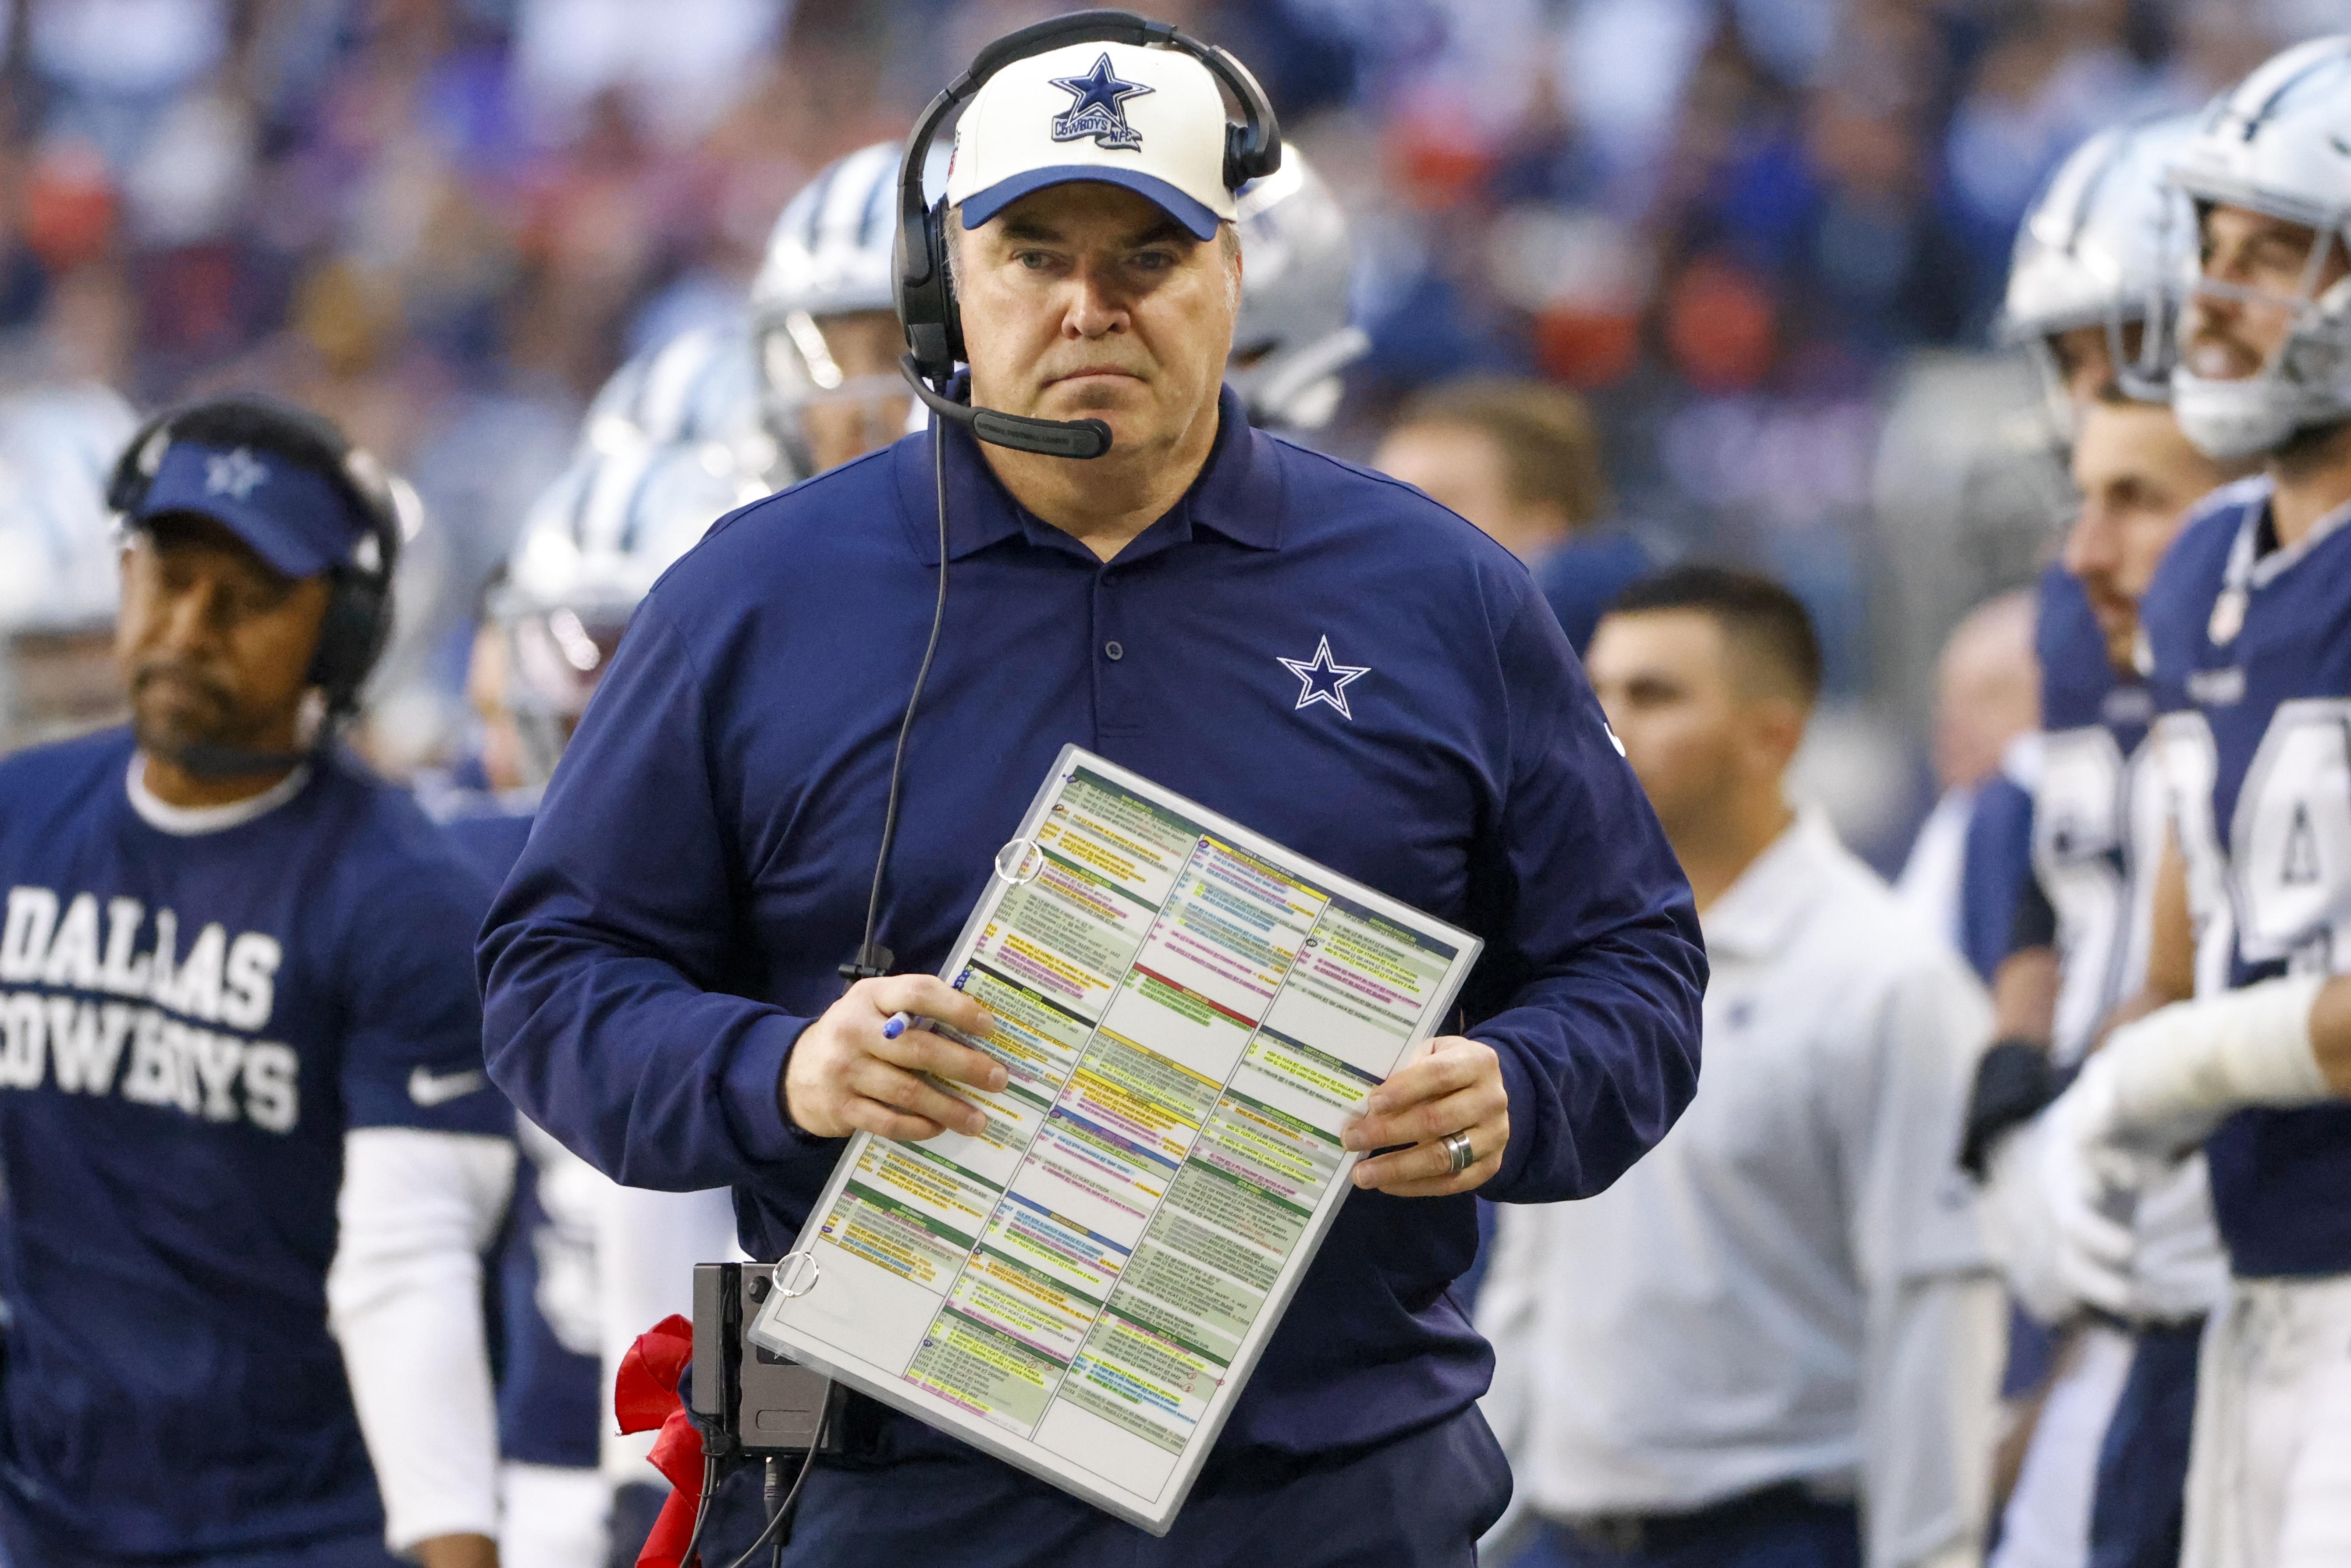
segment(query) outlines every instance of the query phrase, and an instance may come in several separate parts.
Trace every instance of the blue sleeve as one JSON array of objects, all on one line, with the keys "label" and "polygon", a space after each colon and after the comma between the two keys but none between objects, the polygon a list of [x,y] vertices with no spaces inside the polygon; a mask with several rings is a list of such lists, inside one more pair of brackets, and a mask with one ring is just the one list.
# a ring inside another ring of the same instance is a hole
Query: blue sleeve
[{"label": "blue sleeve", "polygon": [[1470,985],[1471,1034],[1498,1050],[1510,1100],[1510,1136],[1499,1171],[1480,1195],[1499,1201],[1541,1202],[1586,1197],[1604,1189],[1665,1135],[1697,1090],[1707,961],[1688,885],[1558,625],[1531,597],[1500,641],[1505,688],[1511,703],[1508,784],[1500,821],[1480,835],[1472,884],[1472,924],[1489,941]]},{"label": "blue sleeve", "polygon": [[795,1163],[813,1191],[837,1157],[841,1143],[810,1137],[788,1123],[777,1096],[788,1050],[810,1020],[740,995],[731,944],[745,882],[715,797],[703,680],[657,601],[643,602],[552,779],[530,837],[485,923],[475,958],[485,1001],[484,1040],[491,1072],[523,1113],[620,1183],[656,1190],[696,1190],[741,1183],[754,1164]]},{"label": "blue sleeve", "polygon": [[1980,789],[1968,823],[1963,853],[1961,890],[1961,942],[1965,956],[1980,978],[1989,985],[2001,962],[2010,954],[2021,893],[2032,874],[2032,806],[2030,793],[2004,775],[1996,775]]},{"label": "blue sleeve", "polygon": [[399,862],[356,904],[359,912],[345,937],[348,1020],[340,1080],[348,1128],[391,1126],[503,1136],[512,1135],[512,1111],[489,1084],[484,1071],[481,1008],[474,977],[470,938],[487,900],[487,887],[439,841],[438,831],[419,818],[413,826],[422,852]]}]

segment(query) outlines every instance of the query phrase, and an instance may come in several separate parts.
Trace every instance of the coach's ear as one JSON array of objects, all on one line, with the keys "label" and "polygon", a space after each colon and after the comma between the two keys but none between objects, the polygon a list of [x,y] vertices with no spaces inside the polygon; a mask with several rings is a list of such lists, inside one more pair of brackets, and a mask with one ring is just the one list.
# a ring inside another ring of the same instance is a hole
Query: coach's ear
[{"label": "coach's ear", "polygon": [[1774,779],[1785,772],[1802,744],[1808,725],[1809,708],[1788,695],[1764,693],[1748,697],[1739,706],[1738,741],[1741,758],[1751,777]]}]

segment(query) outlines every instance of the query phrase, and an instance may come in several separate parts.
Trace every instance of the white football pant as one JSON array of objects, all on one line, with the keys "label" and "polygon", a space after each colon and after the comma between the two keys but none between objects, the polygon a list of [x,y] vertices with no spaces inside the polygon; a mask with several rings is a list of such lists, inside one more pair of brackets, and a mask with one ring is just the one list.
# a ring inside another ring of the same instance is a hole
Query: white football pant
[{"label": "white football pant", "polygon": [[2351,1274],[2304,1280],[2235,1281],[2227,1308],[2212,1314],[2202,1343],[2181,1568],[2351,1568]]}]

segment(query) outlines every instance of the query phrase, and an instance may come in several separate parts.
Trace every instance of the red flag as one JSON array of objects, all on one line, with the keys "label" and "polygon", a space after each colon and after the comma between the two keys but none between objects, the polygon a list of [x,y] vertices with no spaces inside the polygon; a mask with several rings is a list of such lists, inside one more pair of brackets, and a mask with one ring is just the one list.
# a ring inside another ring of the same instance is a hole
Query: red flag
[{"label": "red flag", "polygon": [[692,1326],[684,1317],[674,1314],[637,1338],[616,1373],[615,1413],[623,1434],[660,1427],[649,1460],[674,1488],[637,1559],[637,1568],[681,1568],[701,1493],[704,1470],[703,1438],[681,1402],[676,1387],[692,1357]]}]

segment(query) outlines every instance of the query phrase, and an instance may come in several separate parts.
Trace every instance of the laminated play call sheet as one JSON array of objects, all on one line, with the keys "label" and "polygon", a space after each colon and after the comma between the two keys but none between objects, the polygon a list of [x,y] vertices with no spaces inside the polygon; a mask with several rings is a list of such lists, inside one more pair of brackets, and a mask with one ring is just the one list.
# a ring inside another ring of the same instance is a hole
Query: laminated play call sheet
[{"label": "laminated play call sheet", "polygon": [[941,974],[991,1009],[997,1027],[977,1045],[1008,1068],[1004,1091],[947,1086],[987,1113],[987,1133],[900,1143],[861,1133],[850,1142],[797,1245],[819,1265],[805,1294],[770,1296],[750,1336],[1153,1531],[1164,1534],[1351,1183],[1340,1132],[1371,1091],[1437,1030],[1481,946],[1478,941],[1073,746],[1063,749]]}]

